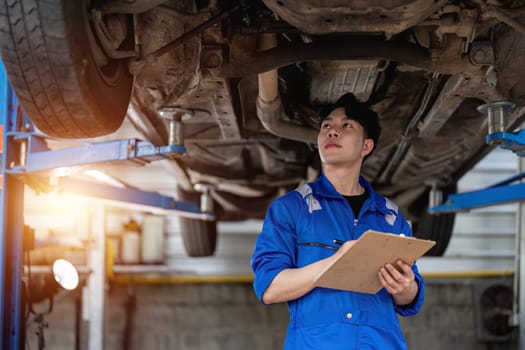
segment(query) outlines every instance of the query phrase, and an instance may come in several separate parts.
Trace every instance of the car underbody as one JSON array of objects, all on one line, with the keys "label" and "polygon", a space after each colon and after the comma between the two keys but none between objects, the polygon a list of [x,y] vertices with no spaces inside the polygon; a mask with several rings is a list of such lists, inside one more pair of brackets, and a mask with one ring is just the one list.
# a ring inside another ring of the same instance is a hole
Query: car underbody
[{"label": "car underbody", "polygon": [[[414,224],[417,235],[443,241],[436,254],[442,254],[450,237],[454,215],[427,218],[428,194],[432,187],[451,193],[460,177],[491,149],[486,145],[487,119],[476,108],[484,103],[507,100],[517,105],[506,124],[510,131],[523,120],[525,100],[525,25],[519,20],[525,18],[525,9],[520,1],[462,1],[428,0],[366,1],[269,0],[244,2],[230,1],[115,1],[51,5],[36,1],[2,8],[2,57],[12,84],[26,113],[42,132],[56,137],[89,138],[113,132],[126,116],[142,137],[162,146],[170,141],[170,117],[179,129],[176,140],[187,148],[186,156],[165,163],[177,180],[182,198],[194,198],[203,189],[212,196],[218,220],[238,220],[262,217],[270,201],[303,182],[312,180],[322,171],[315,144],[320,110],[346,92],[352,92],[379,114],[383,130],[376,152],[364,163],[363,174],[381,192],[395,201]],[[20,17],[26,24],[38,22],[32,31],[17,27]],[[39,77],[43,87],[36,87],[29,76]],[[33,12],[40,14],[39,20],[32,18]]]}]

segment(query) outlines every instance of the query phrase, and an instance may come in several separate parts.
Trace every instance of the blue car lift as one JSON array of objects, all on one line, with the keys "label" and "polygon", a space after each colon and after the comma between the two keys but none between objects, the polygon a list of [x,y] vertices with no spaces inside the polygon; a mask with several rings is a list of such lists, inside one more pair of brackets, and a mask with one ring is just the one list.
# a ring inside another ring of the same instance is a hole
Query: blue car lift
[{"label": "blue car lift", "polygon": [[[525,173],[520,173],[483,189],[457,194],[449,195],[443,204],[428,208],[428,212],[432,214],[467,211],[471,209],[519,201],[525,199],[525,183],[511,184],[517,181],[525,178]],[[478,107],[479,112],[487,114],[489,126],[489,132],[486,138],[486,142],[491,145],[497,146],[514,152],[519,156],[525,156],[525,130],[520,130],[516,132],[504,132],[506,115],[514,108],[514,104],[507,102],[496,102]]]},{"label": "blue car lift", "polygon": [[37,189],[56,188],[60,191],[161,209],[176,215],[205,220],[214,219],[214,214],[210,212],[202,212],[195,203],[178,201],[173,198],[153,192],[147,192],[132,188],[121,188],[80,180],[61,178],[51,186],[49,182],[50,174],[56,168],[113,163],[117,162],[124,163],[144,164],[157,160],[178,157],[185,153],[185,148],[176,144],[160,147],[155,146],[149,142],[131,139],[102,142],[53,150],[48,149],[45,136],[31,131],[31,124],[22,112],[1,66],[0,79],[0,110],[4,111],[3,135],[2,176],[0,230],[0,280],[2,284],[0,291],[0,329],[2,333],[0,344],[0,350],[15,350],[24,349],[25,317],[24,289],[22,284],[23,268],[24,234],[24,186],[29,185]]},{"label": "blue car lift", "polygon": [[[480,190],[450,195],[443,204],[428,208],[428,212],[435,214],[449,212],[456,212],[467,211],[471,209],[525,200],[525,183],[513,183],[525,178],[525,173],[521,173]],[[514,104],[507,102],[496,102],[477,107],[479,111],[487,115],[489,129],[485,140],[488,144],[500,147],[511,151],[521,157],[525,157],[525,129],[514,132],[505,132],[506,115],[512,111]],[[523,255],[525,251],[525,233],[523,221],[523,209],[520,209],[520,224],[517,232],[516,253],[516,270],[514,276],[514,287],[515,297],[512,316],[509,320],[509,325],[519,327],[518,340],[518,349],[525,349],[525,259]]]}]

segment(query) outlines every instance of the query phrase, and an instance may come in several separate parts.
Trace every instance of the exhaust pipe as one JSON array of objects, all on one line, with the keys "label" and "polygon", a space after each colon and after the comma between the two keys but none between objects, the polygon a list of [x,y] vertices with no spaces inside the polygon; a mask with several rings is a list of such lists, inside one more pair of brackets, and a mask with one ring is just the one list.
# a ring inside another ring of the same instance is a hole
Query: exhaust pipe
[{"label": "exhaust pipe", "polygon": [[[257,115],[262,124],[266,130],[275,135],[284,138],[313,144],[317,144],[317,131],[312,128],[298,125],[285,121],[288,118],[282,106],[278,90],[278,73],[277,68],[269,71],[258,74],[258,89],[259,93],[256,101]],[[259,39],[259,51],[267,50],[277,46],[277,36],[272,32],[267,34],[262,34]]]}]

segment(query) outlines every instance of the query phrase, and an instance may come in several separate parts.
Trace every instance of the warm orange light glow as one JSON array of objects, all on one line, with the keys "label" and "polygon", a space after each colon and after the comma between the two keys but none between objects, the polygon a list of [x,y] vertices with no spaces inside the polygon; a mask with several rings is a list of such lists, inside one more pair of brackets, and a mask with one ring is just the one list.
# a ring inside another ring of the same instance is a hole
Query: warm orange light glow
[{"label": "warm orange light glow", "polygon": [[51,176],[58,177],[70,176],[78,172],[78,169],[74,167],[58,167],[60,168],[53,169],[51,172]]},{"label": "warm orange light glow", "polygon": [[25,209],[24,214],[26,224],[30,226],[35,230],[35,234],[37,238],[46,238],[50,236],[70,236],[85,237],[88,235],[93,202],[77,196],[66,194],[48,193],[50,194],[38,194],[29,190],[25,192]]},{"label": "warm orange light glow", "polygon": [[97,180],[102,183],[106,184],[120,188],[126,188],[126,186],[123,182],[108,174],[102,171],[94,169],[88,169],[90,170],[85,170],[83,173]]}]

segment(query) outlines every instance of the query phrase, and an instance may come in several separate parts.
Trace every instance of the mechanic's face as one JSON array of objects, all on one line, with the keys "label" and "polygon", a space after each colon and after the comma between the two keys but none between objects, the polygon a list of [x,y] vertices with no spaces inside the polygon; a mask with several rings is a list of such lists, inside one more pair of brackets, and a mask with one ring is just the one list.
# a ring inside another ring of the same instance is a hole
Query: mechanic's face
[{"label": "mechanic's face", "polygon": [[318,135],[318,144],[320,157],[324,165],[334,165],[344,163],[351,163],[360,162],[372,151],[374,144],[372,139],[364,139],[364,128],[356,121],[347,117],[344,108],[337,108],[322,122],[320,131]]}]

